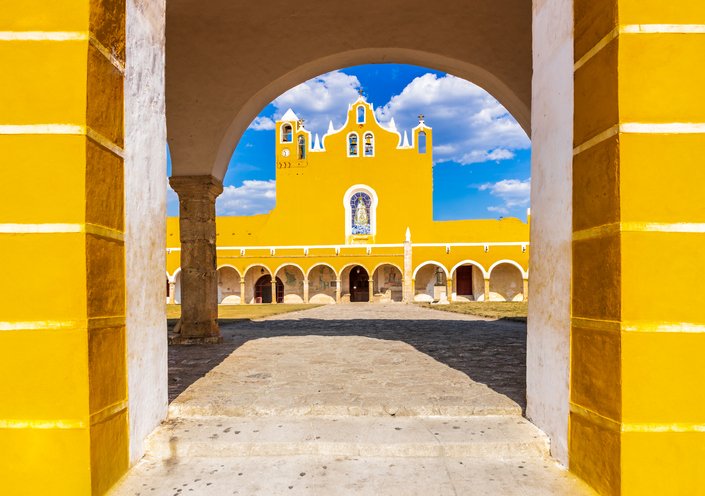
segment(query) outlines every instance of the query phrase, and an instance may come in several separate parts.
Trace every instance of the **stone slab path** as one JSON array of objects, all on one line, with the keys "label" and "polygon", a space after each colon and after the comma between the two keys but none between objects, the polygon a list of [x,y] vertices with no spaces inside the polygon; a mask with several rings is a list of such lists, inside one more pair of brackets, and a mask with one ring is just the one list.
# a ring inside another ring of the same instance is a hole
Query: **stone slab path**
[{"label": "stone slab path", "polygon": [[[325,307],[271,317],[258,322],[238,322],[222,325],[225,344],[234,348],[227,357],[182,392],[170,405],[169,418],[148,440],[147,455],[114,490],[114,495],[348,495],[585,495],[593,493],[550,458],[548,440],[542,432],[521,416],[522,405],[466,373],[466,369],[482,377],[492,377],[492,360],[477,357],[478,352],[494,358],[503,374],[524,369],[508,362],[525,340],[524,323],[498,322],[400,304],[381,305],[353,304]],[[190,347],[181,354],[181,367],[188,360],[203,370],[208,347]],[[518,397],[508,377],[500,380]],[[453,357],[464,364],[464,370],[453,367]]]}]

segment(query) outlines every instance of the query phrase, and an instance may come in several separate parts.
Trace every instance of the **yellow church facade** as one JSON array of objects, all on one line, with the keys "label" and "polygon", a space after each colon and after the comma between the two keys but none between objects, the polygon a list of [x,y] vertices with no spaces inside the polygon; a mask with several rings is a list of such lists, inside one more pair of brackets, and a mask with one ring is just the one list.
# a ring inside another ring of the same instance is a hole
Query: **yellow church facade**
[{"label": "yellow church facade", "polygon": [[[398,131],[393,120],[386,128],[377,121],[372,105],[361,97],[347,108],[347,121],[337,130],[331,123],[325,136],[313,135],[291,109],[275,124],[276,206],[269,214],[238,217],[217,217],[216,226],[219,304],[388,302],[521,301],[528,297],[529,225],[517,219],[433,221],[433,132],[420,115],[419,124],[408,133]],[[167,276],[169,302],[181,302],[179,218],[167,219]]]}]

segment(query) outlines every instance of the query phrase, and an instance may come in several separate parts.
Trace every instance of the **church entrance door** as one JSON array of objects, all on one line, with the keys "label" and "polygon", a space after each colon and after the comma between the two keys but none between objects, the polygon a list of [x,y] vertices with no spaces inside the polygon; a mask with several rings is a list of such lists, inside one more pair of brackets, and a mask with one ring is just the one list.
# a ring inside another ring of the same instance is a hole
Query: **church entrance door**
[{"label": "church entrance door", "polygon": [[[263,303],[272,303],[272,287],[271,282],[272,280],[271,275],[264,275],[257,280],[255,284],[255,301]],[[284,286],[281,280],[277,276],[276,281],[276,293],[277,303],[282,303],[284,294]]]},{"label": "church entrance door", "polygon": [[354,266],[350,273],[350,302],[369,302],[369,276],[366,270],[360,266]]},{"label": "church entrance door", "polygon": [[460,296],[469,296],[473,295],[472,272],[472,265],[464,265],[457,268],[457,273],[456,277],[457,285],[456,294]]}]

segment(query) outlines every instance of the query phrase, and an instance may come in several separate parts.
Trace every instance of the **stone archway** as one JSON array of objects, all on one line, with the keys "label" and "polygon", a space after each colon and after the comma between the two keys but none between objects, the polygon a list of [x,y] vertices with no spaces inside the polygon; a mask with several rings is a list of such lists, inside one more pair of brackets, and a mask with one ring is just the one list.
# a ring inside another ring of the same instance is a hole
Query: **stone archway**
[{"label": "stone archway", "polygon": [[271,275],[267,274],[258,278],[254,286],[254,302],[266,304],[271,303],[283,303],[284,297],[284,285],[278,276],[273,284]]},{"label": "stone archway", "polygon": [[307,273],[308,291],[308,302],[314,304],[332,304],[336,303],[339,281],[335,270],[332,266],[325,264],[318,264],[310,268]]},{"label": "stone archway", "polygon": [[217,270],[218,280],[218,303],[227,305],[240,304],[242,297],[240,293],[241,289],[241,278],[239,273],[235,268],[228,266],[222,266]]},{"label": "stone archway", "polygon": [[430,303],[436,301],[440,301],[444,295],[448,296],[448,289],[447,285],[448,273],[447,269],[442,264],[435,262],[424,262],[415,269],[414,274],[414,288],[413,301]]},{"label": "stone archway", "polygon": [[374,301],[385,302],[401,302],[403,299],[403,274],[400,268],[393,264],[388,263],[381,264],[375,268],[372,275],[374,296]]},{"label": "stone archway", "polygon": [[509,263],[499,263],[494,266],[490,272],[489,296],[491,301],[524,301],[523,275],[522,271],[514,265]]},{"label": "stone archway", "polygon": [[305,282],[304,284],[305,275],[303,269],[297,265],[293,264],[288,264],[279,268],[276,272],[277,279],[283,282],[281,303],[286,303],[297,304],[304,303],[305,296]]},{"label": "stone archway", "polygon": [[358,265],[350,268],[349,273],[348,271],[349,277],[348,289],[350,297],[350,302],[370,302],[370,278],[368,272],[364,267]]}]

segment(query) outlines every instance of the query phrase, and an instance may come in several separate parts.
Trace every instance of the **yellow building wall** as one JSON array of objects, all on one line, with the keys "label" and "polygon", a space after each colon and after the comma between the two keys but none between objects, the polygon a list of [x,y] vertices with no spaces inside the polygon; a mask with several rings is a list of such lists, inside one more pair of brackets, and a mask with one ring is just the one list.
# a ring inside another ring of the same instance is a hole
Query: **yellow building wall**
[{"label": "yellow building wall", "polygon": [[[361,98],[349,106],[345,123],[341,128],[328,133],[321,140],[322,147],[317,149],[315,139],[293,113],[286,113],[291,119],[277,121],[275,130],[276,204],[269,214],[241,217],[217,217],[218,266],[231,265],[243,276],[251,265],[261,264],[273,271],[283,263],[295,263],[307,271],[317,264],[324,263],[334,267],[338,274],[348,265],[362,265],[370,272],[382,262],[404,267],[404,242],[409,228],[413,245],[412,270],[431,259],[437,261],[449,271],[458,263],[472,259],[488,271],[493,264],[502,260],[512,260],[528,273],[528,224],[514,218],[493,220],[433,221],[433,130],[422,122],[411,131],[408,147],[399,133],[381,126],[376,120],[372,106]],[[377,196],[376,231],[372,236],[351,236],[346,233],[345,194],[354,185],[363,185],[372,189]],[[168,218],[168,251],[167,273],[173,277],[180,265],[178,218]],[[348,157],[348,135],[357,132],[359,157]],[[374,137],[374,156],[364,156],[364,135],[371,132]],[[418,143],[420,131],[426,132],[426,153],[420,153]],[[283,142],[282,127],[292,126],[291,143]],[[298,139],[303,137],[306,152],[303,158],[299,157]],[[357,121],[358,108],[364,109],[365,117],[363,124]],[[478,246],[444,246],[452,243],[470,243]],[[371,245],[369,253],[365,247],[354,247],[358,243]],[[495,243],[514,243],[514,246],[502,246]],[[443,246],[422,246],[429,243]],[[391,248],[376,245],[395,245]],[[493,243],[487,250],[485,243]],[[273,255],[270,247],[277,247]]]},{"label": "yellow building wall", "polygon": [[705,270],[705,204],[701,200],[705,173],[701,162],[705,148],[705,100],[697,97],[705,86],[705,68],[699,62],[705,52],[705,3],[699,0],[656,1],[630,0],[575,0],[575,108],[573,278],[571,352],[570,468],[603,494],[644,495],[705,494],[705,398],[702,385],[705,378],[702,357],[705,353],[705,299],[701,277]]},{"label": "yellow building wall", "polygon": [[116,0],[30,0],[19,2],[4,2],[0,14],[0,72],[0,157],[0,257],[4,271],[0,283],[1,318],[0,327],[0,492],[13,495],[36,494],[81,495],[104,493],[126,470],[128,465],[127,390],[126,386],[123,218],[123,158],[124,3]]}]

